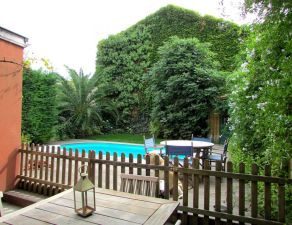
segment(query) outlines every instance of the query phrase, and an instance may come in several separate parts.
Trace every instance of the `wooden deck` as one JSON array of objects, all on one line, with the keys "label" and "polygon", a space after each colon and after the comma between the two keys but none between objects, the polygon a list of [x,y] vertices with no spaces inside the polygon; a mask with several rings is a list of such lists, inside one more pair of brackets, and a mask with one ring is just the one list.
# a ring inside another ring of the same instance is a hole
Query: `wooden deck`
[{"label": "wooden deck", "polygon": [[28,225],[37,224],[78,224],[87,225],[91,224],[126,225],[142,224],[149,225],[153,224],[157,225],[165,223],[176,209],[179,203],[174,201],[131,194],[98,188],[96,191],[96,210],[94,214],[88,217],[84,218],[77,215],[74,210],[73,195],[72,189],[65,191],[50,198],[43,200],[9,215],[0,218],[0,224]]}]

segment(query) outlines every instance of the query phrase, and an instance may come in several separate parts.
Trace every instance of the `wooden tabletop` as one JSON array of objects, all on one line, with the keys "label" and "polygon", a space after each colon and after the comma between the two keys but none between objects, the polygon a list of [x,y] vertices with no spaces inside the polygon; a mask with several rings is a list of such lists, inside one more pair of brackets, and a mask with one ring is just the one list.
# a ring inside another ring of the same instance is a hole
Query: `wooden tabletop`
[{"label": "wooden tabletop", "polygon": [[164,141],[160,142],[161,145],[165,145],[168,144],[166,145],[179,146],[193,146],[195,148],[208,148],[214,146],[214,143],[201,141],[184,140],[166,140],[168,141]]},{"label": "wooden tabletop", "polygon": [[0,218],[0,224],[30,225],[39,224],[37,225],[50,224],[78,224],[87,225],[91,224],[126,225],[143,224],[148,225],[153,224],[157,225],[165,223],[178,206],[179,202],[172,201],[163,199],[131,194],[105,189],[96,188],[96,210],[93,215],[84,218],[77,215],[74,210],[73,193],[72,189],[63,192],[50,198],[46,199]]}]

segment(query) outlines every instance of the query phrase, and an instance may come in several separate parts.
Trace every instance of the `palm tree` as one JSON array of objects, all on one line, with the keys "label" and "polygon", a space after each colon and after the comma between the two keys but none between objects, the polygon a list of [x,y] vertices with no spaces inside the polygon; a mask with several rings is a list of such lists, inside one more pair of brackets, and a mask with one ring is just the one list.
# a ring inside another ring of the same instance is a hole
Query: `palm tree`
[{"label": "palm tree", "polygon": [[67,67],[71,79],[68,80],[60,76],[59,103],[59,108],[60,110],[59,117],[61,124],[61,132],[65,132],[67,136],[76,138],[83,137],[94,134],[99,133],[101,127],[104,122],[102,116],[103,111],[107,111],[111,108],[109,104],[105,104],[102,100],[102,94],[100,90],[97,86],[97,76],[85,75],[81,68],[79,74],[74,70]]}]

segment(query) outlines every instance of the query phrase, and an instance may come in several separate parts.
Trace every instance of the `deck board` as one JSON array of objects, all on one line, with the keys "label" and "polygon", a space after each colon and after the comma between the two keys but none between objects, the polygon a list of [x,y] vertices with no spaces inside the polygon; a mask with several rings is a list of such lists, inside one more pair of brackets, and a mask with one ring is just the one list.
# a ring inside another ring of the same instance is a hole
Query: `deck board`
[{"label": "deck board", "polygon": [[149,197],[108,190],[97,188],[96,191],[96,210],[92,215],[85,218],[81,217],[75,213],[74,209],[73,194],[72,189],[36,203],[6,216],[0,218],[0,225],[2,221],[7,224],[25,225],[44,224],[82,224],[86,225],[93,224],[122,225],[136,225],[140,224],[155,225],[164,224],[175,210],[179,203],[173,201]]}]

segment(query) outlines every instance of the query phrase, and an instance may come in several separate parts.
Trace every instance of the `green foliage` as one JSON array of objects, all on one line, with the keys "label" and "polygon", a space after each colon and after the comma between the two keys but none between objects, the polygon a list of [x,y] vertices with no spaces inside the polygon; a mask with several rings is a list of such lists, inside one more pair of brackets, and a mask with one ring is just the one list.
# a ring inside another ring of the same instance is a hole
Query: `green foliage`
[{"label": "green foliage", "polygon": [[120,127],[127,127],[130,125],[137,124],[138,119],[143,127],[143,120],[147,108],[145,105],[145,95],[144,91],[145,87],[144,77],[147,73],[149,65],[149,47],[150,49],[149,35],[147,29],[143,26],[139,26],[134,31],[130,32],[126,31],[102,41],[98,44],[97,63],[97,76],[102,87],[106,87],[105,97],[115,105],[120,114],[119,117],[119,123]]},{"label": "green foliage", "polygon": [[58,96],[59,104],[59,121],[61,125],[59,127],[59,134],[61,138],[65,136],[78,138],[100,133],[100,130],[104,122],[102,118],[102,112],[111,107],[109,104],[105,105],[101,100],[100,95],[100,89],[96,87],[97,85],[97,76],[88,77],[90,75],[84,75],[82,69],[78,74],[75,70],[68,68],[69,74],[71,79],[68,80],[60,76],[60,84]]},{"label": "green foliage", "polygon": [[[110,86],[105,96],[116,105],[119,113],[119,123],[115,126],[122,128],[128,132],[144,132],[148,129],[152,98],[151,93],[147,92],[146,87],[151,85],[148,74],[154,64],[158,59],[158,49],[166,41],[173,36],[177,36],[181,38],[190,38],[195,37],[204,42],[211,42],[210,49],[217,54],[212,57],[216,60],[220,62],[218,69],[231,72],[234,68],[234,59],[239,50],[240,39],[243,35],[239,26],[230,22],[208,16],[203,17],[192,11],[170,5],[161,9],[123,32],[109,37],[98,44],[96,67],[97,74],[102,85]],[[151,128],[155,128],[152,122]]]},{"label": "green foliage", "polygon": [[[292,67],[292,1],[258,1],[246,0],[246,10],[259,13],[259,23],[254,24],[251,30],[251,34],[246,43],[245,60],[242,64],[240,69],[228,80],[231,88],[230,99],[230,123],[233,135],[230,141],[230,147],[233,161],[237,162],[241,161],[246,162],[249,167],[251,163],[256,163],[261,167],[272,162],[272,173],[276,176],[287,176],[287,170],[281,167],[282,163],[292,158],[292,122],[291,111],[292,99],[291,95],[292,91],[292,79],[291,75]],[[291,185],[288,189],[286,197],[287,205],[287,212],[291,212],[292,190]],[[263,192],[260,192],[260,202],[263,202]],[[273,201],[278,197],[273,194]]]},{"label": "green foliage", "polygon": [[[196,12],[171,5],[162,8],[155,13],[147,17],[138,23],[138,26],[142,24],[149,28],[152,46],[153,47],[150,54],[151,58],[151,63],[155,63],[158,58],[158,53],[157,51],[160,46],[172,36],[176,36],[182,38],[190,38],[195,37],[202,42],[207,42],[211,43],[210,49],[215,53],[214,59],[220,62],[220,66],[219,69],[225,71],[232,71],[235,67],[234,62],[234,58],[240,50],[239,47],[240,39],[242,35],[240,27],[233,23],[207,15],[208,16],[202,16]],[[137,29],[134,25],[131,29]]]},{"label": "green foliage", "polygon": [[190,138],[192,133],[196,135],[207,135],[208,131],[208,123],[207,125],[208,116],[215,107],[218,95],[220,95],[220,86],[224,86],[224,80],[219,75],[216,69],[216,64],[214,60],[214,54],[209,49],[210,44],[204,43],[200,43],[198,39],[194,38],[190,39],[180,39],[177,37],[173,37],[161,47],[159,49],[159,59],[152,69],[151,74],[153,84],[151,88],[153,95],[153,109],[151,119],[154,127],[157,126],[161,136],[165,138]]},{"label": "green foliage", "polygon": [[56,94],[56,90],[55,86],[56,82],[56,74],[52,73],[48,73],[40,70],[24,69],[23,74],[23,91],[22,114],[22,131],[23,137],[28,137],[24,140],[29,140],[36,143],[43,143],[49,141],[54,135],[54,126],[57,121]]}]

